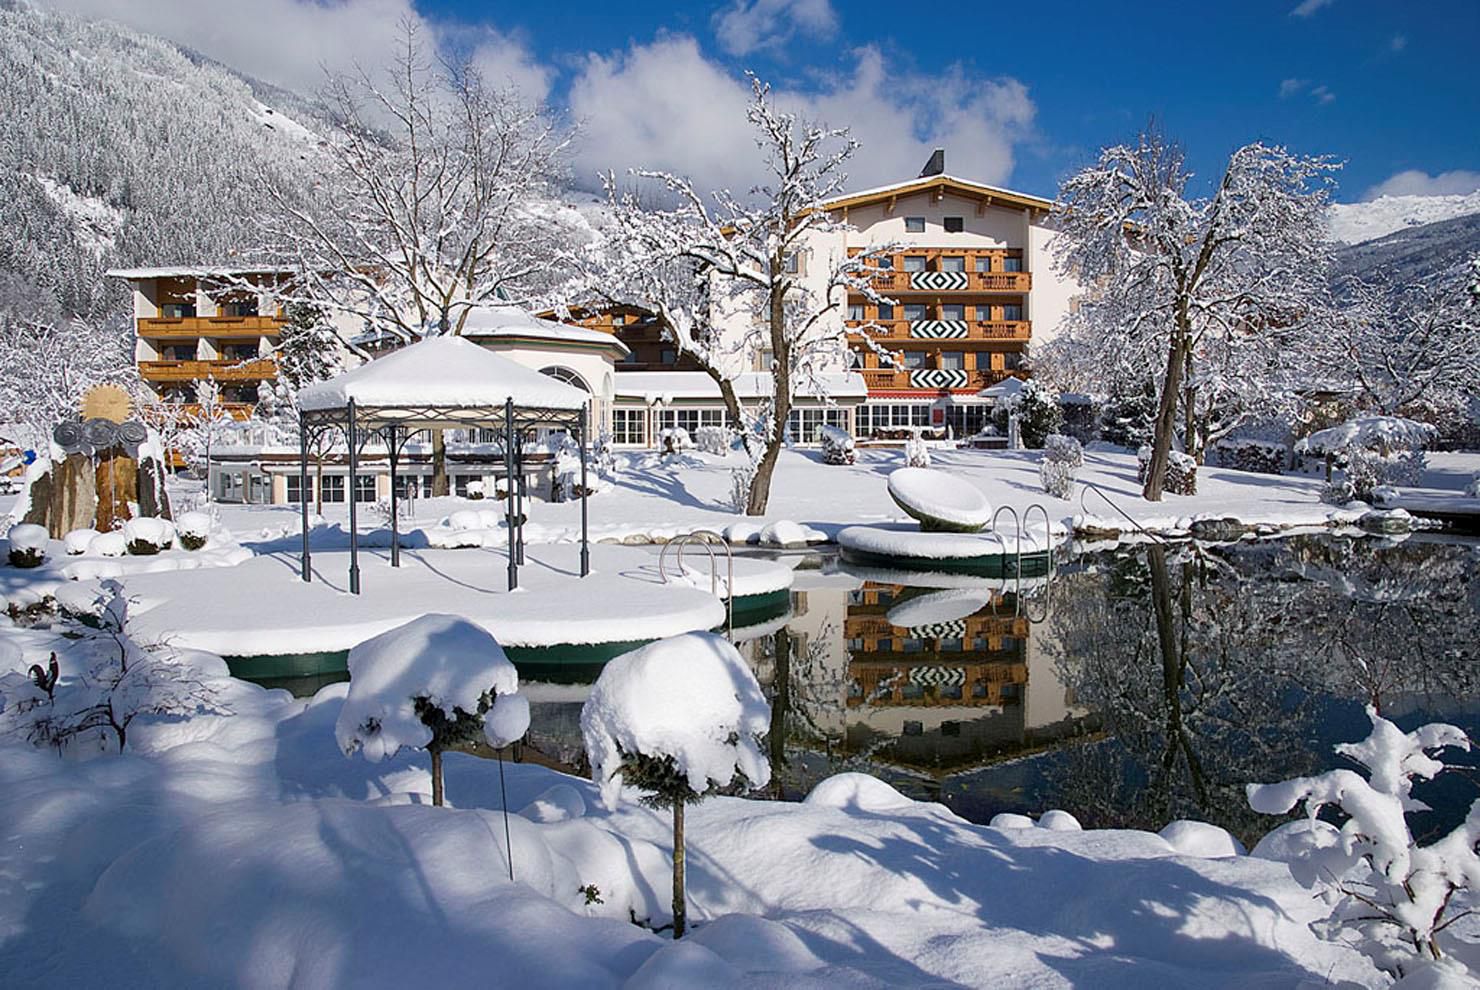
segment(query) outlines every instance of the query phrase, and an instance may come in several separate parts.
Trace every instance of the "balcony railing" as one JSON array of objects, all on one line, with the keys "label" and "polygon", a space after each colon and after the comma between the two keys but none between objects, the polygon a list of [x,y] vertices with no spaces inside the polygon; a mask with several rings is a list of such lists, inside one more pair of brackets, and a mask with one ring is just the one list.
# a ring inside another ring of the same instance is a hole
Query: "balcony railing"
[{"label": "balcony railing", "polygon": [[1032,286],[1032,272],[918,271],[882,270],[872,280],[879,291],[889,293],[927,293],[936,294],[962,292],[991,292],[1028,293]]},{"label": "balcony railing", "polygon": [[859,369],[869,390],[980,390],[1014,376],[1014,371],[999,369],[953,369],[918,368],[914,369]]},{"label": "balcony railing", "polygon": [[[876,329],[868,335],[879,340],[944,340],[1029,340],[1031,333],[1031,321],[929,320],[892,320],[875,322]],[[861,334],[865,332],[861,328],[871,321],[854,321],[847,324],[850,331]]]},{"label": "balcony railing", "polygon": [[277,370],[275,361],[270,358],[244,360],[223,359],[209,360],[173,360],[139,361],[139,372],[145,380],[162,382],[191,381],[212,378],[218,381],[250,381],[276,377]]},{"label": "balcony railing", "polygon": [[197,316],[193,317],[169,318],[164,317],[142,318],[137,319],[137,331],[140,337],[209,337],[274,335],[280,332],[284,321],[270,316]]}]

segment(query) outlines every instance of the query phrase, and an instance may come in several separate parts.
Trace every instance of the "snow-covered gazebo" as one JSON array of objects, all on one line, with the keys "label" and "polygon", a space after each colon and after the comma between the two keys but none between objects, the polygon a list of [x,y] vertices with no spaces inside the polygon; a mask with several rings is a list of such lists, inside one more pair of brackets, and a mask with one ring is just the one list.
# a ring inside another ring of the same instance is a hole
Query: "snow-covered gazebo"
[{"label": "snow-covered gazebo", "polygon": [[[507,480],[508,588],[516,588],[523,549],[521,498],[516,473],[522,445],[517,438],[526,429],[543,426],[566,429],[579,439],[581,474],[581,576],[589,574],[589,551],[586,473],[589,393],[523,366],[458,336],[428,338],[299,392],[302,491],[308,491],[309,436],[317,430],[343,429],[348,448],[350,557],[349,588],[355,595],[360,591],[355,488],[359,448],[368,437],[377,436],[386,444],[391,478],[391,566],[399,566],[399,527],[396,474],[399,457],[410,436],[421,430],[452,428],[502,429]],[[308,499],[303,499],[302,579],[311,580],[308,514]]]}]

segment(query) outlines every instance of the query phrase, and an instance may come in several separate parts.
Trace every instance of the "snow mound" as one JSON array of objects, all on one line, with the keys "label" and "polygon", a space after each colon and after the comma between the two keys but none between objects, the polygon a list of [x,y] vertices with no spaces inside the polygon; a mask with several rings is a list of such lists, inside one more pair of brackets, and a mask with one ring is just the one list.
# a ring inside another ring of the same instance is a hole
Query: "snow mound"
[{"label": "snow mound", "polygon": [[99,534],[88,546],[87,554],[106,557],[119,557],[125,555],[127,548],[127,539],[124,533],[119,531]]},{"label": "snow mound", "polygon": [[1221,858],[1245,855],[1246,851],[1240,842],[1223,828],[1208,823],[1191,820],[1177,820],[1170,823],[1158,833],[1178,854],[1203,858]]},{"label": "snow mound", "polygon": [[1250,855],[1257,858],[1290,864],[1305,858],[1313,852],[1334,847],[1341,842],[1339,829],[1324,820],[1307,818],[1285,823],[1266,834],[1255,846]]},{"label": "snow mound", "polygon": [[142,543],[158,549],[166,549],[173,545],[177,529],[170,520],[154,517],[129,519],[122,530],[127,544]]},{"label": "snow mound", "polygon": [[960,589],[934,592],[911,598],[892,607],[886,614],[886,620],[895,627],[908,629],[929,626],[956,621],[974,614],[987,606],[991,599],[991,593],[973,589]]},{"label": "snow mound", "polygon": [[796,933],[783,924],[753,915],[741,914],[727,914],[703,925],[686,938],[685,942],[704,946],[726,961],[752,971],[777,972],[809,972],[826,964],[810,950]]},{"label": "snow mound", "polygon": [[990,522],[992,507],[980,490],[942,470],[908,466],[890,473],[887,484],[889,495],[902,510],[920,522],[922,528],[958,532],[978,532]]},{"label": "snow mound", "polygon": [[692,990],[692,988],[737,986],[743,983],[743,972],[726,961],[714,952],[690,939],[672,944],[654,952],[640,968],[623,984],[624,990]]},{"label": "snow mound", "polygon": [[728,786],[739,772],[755,788],[770,780],[770,765],[757,740],[769,730],[770,708],[749,666],[725,638],[706,632],[693,632],[657,641],[609,662],[595,683],[581,713],[581,729],[594,780],[600,785],[603,805],[616,809],[623,780],[623,754],[641,754],[656,758],[669,758],[694,792],[704,794],[713,785]]},{"label": "snow mound", "polygon": [[505,747],[522,738],[527,733],[530,722],[530,711],[528,699],[522,695],[499,693],[485,717],[484,736],[489,745],[497,749]]},{"label": "snow mound", "polygon": [[415,699],[424,698],[450,718],[458,708],[467,713],[477,713],[480,700],[490,689],[500,696],[517,692],[519,676],[496,640],[481,627],[454,615],[428,614],[366,641],[349,650],[350,687],[335,726],[336,740],[347,755],[361,750],[372,763],[392,756],[403,747],[422,748],[432,740],[432,732],[415,713]]},{"label": "snow mound", "polygon": [[556,784],[535,797],[532,801],[518,812],[520,816],[538,823],[550,823],[571,820],[584,817],[586,813],[586,803],[579,791],[567,784]]},{"label": "snow mound", "polygon": [[65,553],[71,556],[76,556],[87,552],[93,540],[100,535],[96,529],[75,529],[65,534],[63,541]]},{"label": "snow mound", "polygon": [[1054,809],[1044,813],[1038,820],[1038,827],[1046,830],[1060,832],[1077,832],[1082,831],[1082,827],[1078,820],[1071,814],[1065,811]]},{"label": "snow mound", "polygon": [[49,539],[47,531],[44,527],[34,524],[23,523],[11,527],[7,535],[9,543],[11,549],[44,552]]},{"label": "snow mound", "polygon": [[808,542],[806,530],[796,522],[789,520],[779,520],[765,527],[760,534],[760,540],[763,544],[791,549],[805,548]]},{"label": "snow mound", "polygon": [[819,782],[802,802],[808,806],[878,812],[914,806],[915,802],[885,782],[864,773],[850,772],[835,775]]},{"label": "snow mound", "polygon": [[1035,823],[1030,816],[1014,813],[999,813],[990,820],[989,827],[1000,829],[1026,829],[1035,827]]}]

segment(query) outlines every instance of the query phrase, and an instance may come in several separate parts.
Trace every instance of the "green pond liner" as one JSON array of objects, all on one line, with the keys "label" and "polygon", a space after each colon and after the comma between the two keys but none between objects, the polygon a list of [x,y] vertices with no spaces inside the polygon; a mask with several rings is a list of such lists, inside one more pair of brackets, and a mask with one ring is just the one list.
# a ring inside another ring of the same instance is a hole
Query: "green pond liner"
[{"label": "green pond liner", "polygon": [[992,578],[1031,577],[1046,576],[1050,571],[1051,555],[1045,550],[1021,555],[1021,572],[1018,571],[1018,556],[1014,554],[991,554],[968,557],[949,557],[933,558],[886,555],[844,548],[840,551],[843,561],[876,568],[908,571],[957,573]]}]

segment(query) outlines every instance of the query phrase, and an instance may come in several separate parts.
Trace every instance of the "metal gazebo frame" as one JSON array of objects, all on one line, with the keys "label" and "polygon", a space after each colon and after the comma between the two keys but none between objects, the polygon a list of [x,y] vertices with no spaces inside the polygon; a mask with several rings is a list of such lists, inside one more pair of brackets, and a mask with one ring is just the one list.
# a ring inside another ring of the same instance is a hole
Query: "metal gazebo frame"
[{"label": "metal gazebo frame", "polygon": [[455,428],[495,429],[503,431],[508,539],[508,590],[518,588],[518,567],[524,563],[524,507],[527,497],[521,436],[528,430],[542,426],[559,428],[579,438],[581,522],[580,577],[590,574],[588,492],[588,401],[577,410],[539,407],[517,407],[511,396],[501,406],[413,404],[389,406],[359,406],[352,397],[343,407],[300,411],[300,488],[302,523],[301,577],[306,583],[312,580],[309,540],[309,491],[308,454],[310,437],[331,429],[343,430],[348,451],[348,483],[350,548],[349,591],[360,594],[358,550],[356,483],[360,447],[372,438],[379,438],[387,447],[391,495],[391,567],[400,567],[399,507],[396,481],[398,463],[410,437],[424,430]]}]

